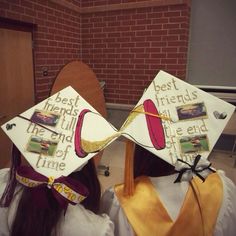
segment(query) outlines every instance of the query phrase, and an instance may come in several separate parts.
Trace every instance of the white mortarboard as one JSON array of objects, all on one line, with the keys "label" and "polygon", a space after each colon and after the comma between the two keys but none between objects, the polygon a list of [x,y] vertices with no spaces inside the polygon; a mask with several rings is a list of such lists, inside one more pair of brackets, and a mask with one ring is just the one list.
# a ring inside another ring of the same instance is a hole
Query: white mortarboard
[{"label": "white mortarboard", "polygon": [[[12,119],[1,127],[17,147],[25,158],[37,172],[47,177],[57,178],[61,176],[67,176],[82,166],[99,151],[109,144],[115,137],[116,129],[111,125],[89,104],[71,87],[69,86]],[[107,137],[111,137],[109,141],[103,142]]]},{"label": "white mortarboard", "polygon": [[176,165],[177,159],[192,163],[197,155],[201,155],[202,159],[207,159],[227,123],[235,110],[234,106],[179,79],[163,71],[160,71],[145,91],[143,95],[135,107],[131,112],[120,131],[129,139],[134,141],[170,164]]},{"label": "white mortarboard", "polygon": [[[51,189],[54,196],[62,208],[66,209],[68,203],[75,204],[79,203],[85,199],[89,194],[86,186],[81,183],[80,180],[74,179],[69,176],[71,173],[81,169],[87,162],[90,159],[109,144],[113,140],[117,138],[118,134],[115,128],[108,122],[88,103],[70,86],[69,86],[12,119],[3,125],[2,128],[14,144],[13,148],[13,152],[15,145],[30,165],[31,166],[20,166],[16,168],[15,177],[19,183],[27,187],[34,188],[34,192],[38,191],[37,186],[46,186]],[[34,195],[38,202],[44,202],[40,198],[40,192]],[[12,190],[7,190],[6,195],[10,194]],[[6,207],[10,202],[6,199]]]}]

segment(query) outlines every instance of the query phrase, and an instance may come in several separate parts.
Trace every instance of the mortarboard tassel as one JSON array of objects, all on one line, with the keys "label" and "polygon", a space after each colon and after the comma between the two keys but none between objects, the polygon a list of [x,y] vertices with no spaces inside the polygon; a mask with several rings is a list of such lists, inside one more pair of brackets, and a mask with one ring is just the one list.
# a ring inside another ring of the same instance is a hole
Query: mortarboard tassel
[{"label": "mortarboard tassel", "polygon": [[124,183],[124,195],[127,196],[132,196],[134,192],[134,175],[133,170],[134,154],[134,150],[135,144],[133,141],[129,140],[127,140],[126,143],[126,148],[125,165]]}]

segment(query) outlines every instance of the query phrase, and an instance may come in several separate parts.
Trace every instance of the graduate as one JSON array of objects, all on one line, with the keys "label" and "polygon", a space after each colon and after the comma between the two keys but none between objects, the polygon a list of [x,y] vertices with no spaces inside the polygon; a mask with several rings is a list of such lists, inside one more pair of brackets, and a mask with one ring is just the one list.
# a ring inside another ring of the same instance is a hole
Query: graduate
[{"label": "graduate", "polygon": [[176,236],[183,235],[208,236],[212,235],[223,236],[234,236],[236,231],[236,188],[232,181],[225,176],[224,172],[215,169],[207,159],[219,137],[234,111],[235,107],[161,70],[145,92],[121,128],[123,135],[128,138],[126,152],[124,183],[113,186],[105,191],[102,198],[101,212],[108,214],[115,224],[115,235],[130,236],[134,235],[143,236]]},{"label": "graduate", "polygon": [[[87,149],[83,148],[82,142],[89,142],[89,139],[84,141],[82,137],[87,132],[82,129],[82,124],[83,118],[82,113],[84,110],[98,113],[71,87],[67,87],[59,92],[12,119],[1,127],[13,142],[11,168],[0,169],[0,235],[19,236],[19,235],[30,236],[47,236],[52,235],[69,236],[80,235],[85,236],[114,235],[114,225],[107,215],[103,214],[98,215],[101,192],[100,184],[98,180],[93,158],[99,150],[93,150],[93,152],[86,152]],[[99,123],[107,123],[101,116],[97,115],[101,121]],[[96,134],[102,132],[99,130],[94,130],[93,134],[97,139]]]}]

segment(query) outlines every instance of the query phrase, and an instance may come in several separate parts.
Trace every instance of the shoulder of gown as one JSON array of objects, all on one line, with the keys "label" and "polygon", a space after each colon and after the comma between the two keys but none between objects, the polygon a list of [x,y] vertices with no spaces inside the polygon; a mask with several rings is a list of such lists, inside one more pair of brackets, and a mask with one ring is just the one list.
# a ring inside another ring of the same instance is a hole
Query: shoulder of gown
[{"label": "shoulder of gown", "polygon": [[223,198],[222,203],[216,223],[214,235],[217,236],[223,236],[225,235],[230,236],[234,236],[236,231],[236,187],[234,183],[227,177],[223,171],[219,170],[220,171],[217,171],[222,181],[223,185]]},{"label": "shoulder of gown", "polygon": [[66,213],[65,218],[62,218],[60,226],[60,231],[62,236],[73,236],[77,234],[79,235],[88,236],[93,236],[91,235],[100,236],[113,236],[114,234],[114,224],[106,214],[102,214],[98,215],[89,210],[85,209],[81,204],[78,204],[74,206],[73,205],[69,205]]},{"label": "shoulder of gown", "polygon": [[114,188],[112,187],[110,187],[110,188],[106,190],[102,196],[101,203],[101,209],[100,207],[101,213],[105,213],[109,215],[110,219],[114,222],[115,228],[115,235],[122,235],[129,236],[133,236],[135,235],[131,225],[129,223],[127,219],[123,210],[120,205],[117,197],[114,192]]},{"label": "shoulder of gown", "polygon": [[[217,219],[214,232],[214,236],[223,236],[225,235],[230,236],[234,236],[236,231],[236,188],[234,183],[230,179],[226,177],[223,171],[217,171],[222,181],[223,185],[223,199],[222,203]],[[114,188],[111,187],[105,191],[102,197],[101,212],[108,214],[115,225],[115,235],[129,235],[133,236],[134,234],[132,228],[129,224],[127,219],[124,213],[114,192]],[[122,234],[118,232],[122,232]]]},{"label": "shoulder of gown", "polygon": [[[98,215],[86,209],[80,204],[74,205],[69,205],[66,212],[65,217],[61,217],[58,228],[59,234],[61,236],[72,236],[76,235],[91,236],[93,235],[98,236],[114,236],[114,224],[106,214],[102,214]],[[0,235],[8,236],[10,231],[9,228],[13,221],[14,216],[17,208],[19,199],[21,192],[14,197],[14,199],[9,208],[0,208]],[[9,173],[9,169],[0,169],[0,198],[4,191],[6,184],[8,180]]]}]

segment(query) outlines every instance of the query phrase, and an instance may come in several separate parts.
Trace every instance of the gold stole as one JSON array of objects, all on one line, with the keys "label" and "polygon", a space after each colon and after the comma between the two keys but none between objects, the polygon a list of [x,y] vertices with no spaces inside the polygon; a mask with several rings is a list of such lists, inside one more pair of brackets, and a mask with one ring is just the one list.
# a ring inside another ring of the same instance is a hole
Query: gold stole
[{"label": "gold stole", "polygon": [[208,236],[213,235],[215,225],[220,207],[222,202],[223,190],[222,181],[216,172],[208,176],[203,183],[199,178],[195,177],[191,182],[187,191],[182,207],[176,220],[172,221],[161,201],[156,190],[148,177],[141,176],[135,180],[135,191],[132,197],[123,196],[123,192],[124,184],[115,186],[115,192],[126,215],[135,232],[139,236],[191,236]]}]

